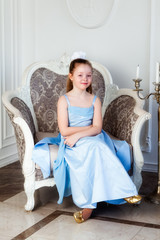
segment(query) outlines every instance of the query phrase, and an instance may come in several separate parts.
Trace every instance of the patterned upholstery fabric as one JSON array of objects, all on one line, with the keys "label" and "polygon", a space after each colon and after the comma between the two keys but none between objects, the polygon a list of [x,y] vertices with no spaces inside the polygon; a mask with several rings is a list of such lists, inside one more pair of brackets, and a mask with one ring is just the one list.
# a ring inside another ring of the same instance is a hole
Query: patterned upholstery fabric
[{"label": "patterned upholstery fabric", "polygon": [[103,129],[107,132],[108,132],[112,135],[121,140],[126,140],[130,145],[131,143],[131,136],[133,128],[138,117],[138,115],[134,112],[134,108],[136,103],[134,99],[130,96],[126,95],[122,95],[111,102],[107,108],[104,116],[103,125]]},{"label": "patterned upholstery fabric", "polygon": [[43,177],[43,175],[41,169],[36,168],[35,171],[35,180],[38,181],[45,179]]},{"label": "patterned upholstery fabric", "polygon": [[105,93],[105,85],[104,80],[102,74],[98,71],[94,69],[93,70],[93,75],[92,88],[93,94],[94,94],[98,97],[100,98],[102,104],[103,104]]},{"label": "patterned upholstery fabric", "polygon": [[35,135],[35,127],[31,113],[30,108],[29,110],[28,106],[24,103],[25,102],[17,97],[13,97],[15,98],[12,98],[11,102],[13,106],[17,108],[21,113],[23,118],[26,122],[30,128],[31,131],[33,136]]},{"label": "patterned upholstery fabric", "polygon": [[[52,71],[45,68],[40,68],[34,72],[31,78],[30,86],[31,90],[31,97],[33,105],[37,120],[38,128],[39,132],[58,132],[57,115],[57,102],[60,96],[65,94],[66,88],[66,82],[67,76],[63,75],[60,75]],[[99,72],[94,69],[93,76],[93,93],[100,97],[101,101],[103,102],[105,90],[105,87],[103,77]]]},{"label": "patterned upholstery fabric", "polygon": [[25,152],[25,142],[23,133],[21,129],[18,125],[13,122],[13,118],[14,116],[6,107],[6,110],[13,126],[14,128],[16,139],[18,152],[19,158],[21,164],[22,166]]}]

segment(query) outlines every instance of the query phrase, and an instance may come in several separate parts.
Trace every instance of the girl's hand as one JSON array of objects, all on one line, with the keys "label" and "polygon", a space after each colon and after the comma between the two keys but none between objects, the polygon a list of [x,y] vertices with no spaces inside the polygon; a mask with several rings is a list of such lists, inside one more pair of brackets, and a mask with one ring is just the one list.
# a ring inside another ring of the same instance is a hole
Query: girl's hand
[{"label": "girl's hand", "polygon": [[69,147],[73,147],[79,139],[77,132],[76,134],[73,134],[69,136],[64,137],[65,141],[64,139],[64,144],[68,145]]}]

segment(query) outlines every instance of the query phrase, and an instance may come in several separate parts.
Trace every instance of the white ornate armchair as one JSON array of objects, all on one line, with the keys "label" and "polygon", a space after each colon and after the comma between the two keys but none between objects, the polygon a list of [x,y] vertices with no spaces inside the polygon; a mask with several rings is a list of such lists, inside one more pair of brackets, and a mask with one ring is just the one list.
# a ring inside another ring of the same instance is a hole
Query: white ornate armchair
[{"label": "white ornate armchair", "polygon": [[[18,89],[14,91],[5,92],[2,97],[2,100],[14,128],[16,137],[19,158],[24,176],[24,188],[27,198],[27,202],[24,210],[29,211],[33,210],[35,204],[34,195],[35,190],[45,186],[51,187],[55,185],[54,177],[52,176],[44,180],[41,170],[35,167],[35,163],[31,160],[33,147],[36,142],[47,136],[54,136],[58,135],[57,116],[56,111],[58,98],[65,93],[66,85],[66,79],[71,58],[65,55],[58,61],[41,62],[35,63],[29,66],[24,73],[22,86]],[[141,129],[145,121],[151,117],[150,114],[143,110],[143,101],[138,98],[136,93],[130,89],[120,89],[112,83],[112,78],[109,72],[105,67],[98,63],[92,62],[94,70],[93,75],[93,93],[100,97],[102,103],[103,125],[103,129],[116,138],[127,141],[132,147],[133,160],[131,176],[138,190],[142,183],[141,171],[144,163],[143,157],[140,146],[140,135]],[[58,148],[57,146],[51,146],[51,168],[57,154]]]}]

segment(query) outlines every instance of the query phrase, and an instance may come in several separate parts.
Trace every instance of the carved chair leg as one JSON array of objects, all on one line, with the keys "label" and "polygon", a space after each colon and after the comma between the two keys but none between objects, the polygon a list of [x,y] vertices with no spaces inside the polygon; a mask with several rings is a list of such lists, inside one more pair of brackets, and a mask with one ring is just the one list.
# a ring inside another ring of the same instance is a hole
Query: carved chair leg
[{"label": "carved chair leg", "polygon": [[134,177],[133,181],[136,186],[137,190],[139,191],[140,188],[142,184],[142,172],[141,174],[142,169],[136,168],[134,170]]},{"label": "carved chair leg", "polygon": [[24,188],[27,198],[27,202],[25,206],[25,210],[28,211],[32,211],[34,207],[35,203],[34,195],[35,189],[35,173],[33,173],[29,176],[25,177]]}]

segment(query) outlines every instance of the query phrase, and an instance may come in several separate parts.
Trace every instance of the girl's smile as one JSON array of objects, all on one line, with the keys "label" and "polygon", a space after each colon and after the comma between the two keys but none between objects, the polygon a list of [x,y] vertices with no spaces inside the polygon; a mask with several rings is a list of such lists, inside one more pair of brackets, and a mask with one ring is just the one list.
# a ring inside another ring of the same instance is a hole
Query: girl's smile
[{"label": "girl's smile", "polygon": [[88,85],[88,82],[84,83],[86,82],[80,84]]}]

